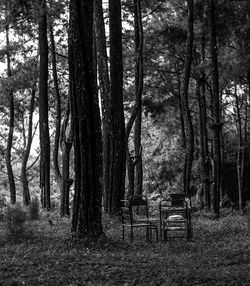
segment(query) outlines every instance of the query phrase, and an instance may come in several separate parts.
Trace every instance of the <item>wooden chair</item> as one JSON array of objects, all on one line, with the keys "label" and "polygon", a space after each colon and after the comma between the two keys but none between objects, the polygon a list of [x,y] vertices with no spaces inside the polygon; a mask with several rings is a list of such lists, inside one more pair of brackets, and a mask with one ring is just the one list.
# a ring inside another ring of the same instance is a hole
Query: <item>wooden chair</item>
[{"label": "wooden chair", "polygon": [[123,205],[121,208],[122,231],[122,236],[124,241],[125,239],[125,229],[130,229],[130,242],[133,242],[134,238],[134,229],[142,228],[145,229],[146,237],[146,241],[148,242],[152,242],[152,231],[154,231],[156,239],[156,242],[158,242],[158,229],[156,225],[149,219],[148,207],[148,203],[147,198],[144,194],[140,196],[132,196],[127,200],[122,200]]},{"label": "wooden chair", "polygon": [[160,235],[161,241],[168,241],[170,237],[173,238],[185,238],[189,241],[191,240],[192,236],[191,216],[190,211],[190,204],[189,200],[185,194],[182,193],[178,194],[169,194],[166,198],[161,201],[159,206],[160,220]]}]

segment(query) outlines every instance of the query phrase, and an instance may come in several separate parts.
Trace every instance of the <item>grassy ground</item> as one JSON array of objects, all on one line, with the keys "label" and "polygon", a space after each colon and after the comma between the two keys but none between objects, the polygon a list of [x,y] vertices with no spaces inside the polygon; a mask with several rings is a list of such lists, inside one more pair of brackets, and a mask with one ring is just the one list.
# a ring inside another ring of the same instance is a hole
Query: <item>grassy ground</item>
[{"label": "grassy ground", "polygon": [[97,243],[90,245],[74,244],[69,240],[70,226],[70,220],[61,220],[54,215],[53,220],[56,224],[51,228],[46,218],[35,221],[26,221],[27,230],[25,239],[13,240],[7,235],[5,224],[0,221],[0,285],[116,285],[238,285],[250,285],[250,237],[247,233],[246,217],[237,215],[230,215],[217,221],[204,217],[196,216],[193,220],[194,238],[192,242],[180,241],[176,240],[168,243],[156,243],[148,244],[142,239],[136,241],[132,244],[121,240],[121,226],[118,220],[105,217],[103,221],[107,238]]}]

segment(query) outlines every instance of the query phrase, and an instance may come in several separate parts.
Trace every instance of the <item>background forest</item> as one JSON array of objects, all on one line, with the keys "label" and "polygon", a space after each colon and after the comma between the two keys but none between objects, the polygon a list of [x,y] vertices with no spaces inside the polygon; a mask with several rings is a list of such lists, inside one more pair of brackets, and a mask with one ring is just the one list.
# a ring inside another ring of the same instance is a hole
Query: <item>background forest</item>
[{"label": "background forest", "polygon": [[[182,191],[193,197],[193,204],[211,211],[219,217],[220,206],[232,206],[242,211],[250,198],[249,181],[250,56],[250,1],[212,0],[207,1],[159,0],[149,1],[145,0],[121,1],[97,1],[90,11],[81,10],[84,20],[75,11],[79,1],[54,1],[2,1],[1,3],[1,28],[0,127],[0,187],[1,201],[7,200],[13,204],[20,201],[27,206],[32,198],[39,197],[43,209],[60,209],[61,216],[68,216],[72,205],[73,195],[85,188],[82,172],[98,181],[100,172],[90,174],[88,166],[78,160],[81,156],[82,140],[92,127],[97,137],[102,136],[102,159],[95,158],[95,169],[103,168],[102,184],[104,210],[111,214],[117,213],[124,195],[143,192],[153,200],[157,200],[171,191],[178,192]],[[85,84],[82,93],[93,94],[92,104],[84,101],[82,110],[76,110],[82,99],[77,95],[82,80]],[[85,67],[92,67],[81,74],[77,72],[77,59],[80,64],[82,56]],[[83,50],[77,40],[84,36],[87,40]],[[102,133],[98,128],[98,105],[100,109]],[[101,153],[97,139],[95,154]],[[77,30],[77,20],[84,28]],[[88,197],[83,195],[74,200],[83,200]],[[92,84],[88,86],[88,78]]]}]

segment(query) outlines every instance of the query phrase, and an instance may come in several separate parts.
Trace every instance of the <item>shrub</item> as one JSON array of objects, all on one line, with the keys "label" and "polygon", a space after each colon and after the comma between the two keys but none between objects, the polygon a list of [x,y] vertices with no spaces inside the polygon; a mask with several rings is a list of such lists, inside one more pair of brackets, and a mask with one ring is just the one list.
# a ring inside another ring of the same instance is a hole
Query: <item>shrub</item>
[{"label": "shrub", "polygon": [[40,215],[40,204],[38,198],[39,197],[36,197],[32,199],[29,207],[29,211],[30,219],[33,220],[38,220]]},{"label": "shrub", "polygon": [[15,204],[17,205],[8,205],[6,209],[5,217],[7,225],[7,229],[10,235],[16,238],[22,237],[24,235],[25,229],[24,224],[26,220],[26,213],[24,209],[20,204]]}]

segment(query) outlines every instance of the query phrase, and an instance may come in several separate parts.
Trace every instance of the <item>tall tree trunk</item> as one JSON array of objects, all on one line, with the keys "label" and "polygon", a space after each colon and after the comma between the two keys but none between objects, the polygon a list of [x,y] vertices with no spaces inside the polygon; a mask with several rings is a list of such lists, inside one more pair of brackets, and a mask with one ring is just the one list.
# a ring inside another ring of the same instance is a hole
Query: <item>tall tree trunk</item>
[{"label": "tall tree trunk", "polygon": [[242,97],[242,102],[239,101],[239,97],[237,93],[237,85],[235,82],[235,95],[234,93],[235,99],[236,120],[237,131],[238,135],[238,142],[237,159],[237,163],[236,161],[237,167],[237,171],[238,189],[238,193],[239,211],[241,212],[243,208],[243,190],[244,186],[243,185],[243,181],[245,154],[245,145],[246,141],[244,140],[243,139],[243,132],[245,130],[244,134],[245,136],[244,136],[246,139],[246,130],[245,126],[243,130],[242,131],[242,127],[246,124],[245,122],[247,121],[244,121],[244,125],[243,126],[242,119],[241,110],[244,105],[243,101],[244,99]]},{"label": "tall tree trunk", "polygon": [[[134,158],[130,152],[129,150],[129,146],[127,146],[126,162],[127,170],[127,176],[128,186],[127,184],[128,189],[127,194],[127,198],[135,194],[135,167]],[[127,143],[128,145],[128,142]]]},{"label": "tall tree trunk", "polygon": [[135,96],[138,103],[138,109],[135,121],[134,130],[134,141],[135,157],[137,162],[135,165],[135,194],[142,195],[143,179],[142,152],[141,139],[141,131],[142,109],[142,104],[143,82],[143,30],[141,12],[141,0],[134,0],[134,26],[135,34],[134,38],[135,46]]},{"label": "tall tree trunk", "polygon": [[[205,209],[210,209],[210,174],[209,167],[210,163],[209,156],[208,142],[207,121],[207,108],[206,97],[205,76],[205,72],[203,67],[197,81],[198,100],[199,104],[199,110],[200,132],[201,155],[202,165],[202,177],[203,199]],[[206,63],[205,62],[205,28],[203,28],[203,34],[201,40],[201,48],[202,64]]]},{"label": "tall tree trunk", "polygon": [[70,110],[69,106],[68,106],[61,130],[61,138],[60,143],[62,154],[62,170],[61,191],[60,210],[60,214],[63,218],[63,216],[70,216],[70,204],[69,200],[70,188],[73,182],[71,178],[70,177],[70,153],[72,148],[73,142],[73,127],[72,118],[71,118],[69,123]]},{"label": "tall tree trunk", "polygon": [[194,7],[193,6],[193,0],[188,0],[188,21],[187,34],[186,55],[184,69],[183,85],[182,96],[182,104],[183,114],[185,126],[185,136],[186,140],[185,149],[185,166],[184,171],[185,175],[184,180],[184,192],[189,195],[190,193],[189,187],[191,178],[192,165],[193,161],[194,145],[194,138],[192,121],[190,112],[189,103],[189,92],[188,92],[192,61],[193,37],[193,23],[194,19],[193,12]]},{"label": "tall tree trunk", "polygon": [[[248,101],[250,105],[250,66],[247,70],[247,78],[248,94],[248,98],[247,103]],[[246,195],[246,200],[248,200],[249,202],[250,198],[250,190],[249,187]],[[248,124],[248,122],[249,120],[247,116],[246,121],[247,127],[246,127],[248,131],[249,122]],[[248,111],[249,109],[249,104],[248,106]],[[247,132],[246,134],[248,134]]]},{"label": "tall tree trunk", "polygon": [[213,132],[213,151],[214,173],[214,180],[212,188],[211,197],[211,208],[212,212],[216,214],[217,217],[219,217],[219,201],[220,197],[221,175],[221,147],[220,138],[222,126],[221,119],[220,97],[219,94],[219,74],[218,70],[217,49],[216,31],[215,16],[215,7],[214,0],[209,0],[210,5],[210,49],[212,65],[212,110],[213,122],[211,125]]},{"label": "tall tree trunk", "polygon": [[60,189],[61,189],[62,179],[62,175],[59,167],[58,158],[59,144],[60,140],[61,124],[61,102],[59,86],[58,79],[57,71],[57,67],[56,54],[54,37],[52,24],[49,25],[50,39],[52,58],[52,65],[53,77],[55,93],[56,111],[56,117],[55,128],[56,126],[54,143],[53,158],[53,162],[55,175],[57,183],[58,184]]},{"label": "tall tree trunk", "polygon": [[51,206],[50,197],[50,140],[49,135],[48,112],[48,52],[47,29],[47,19],[46,4],[46,0],[40,0],[40,12],[38,24],[39,32],[39,49],[40,59],[39,82],[39,121],[40,143],[41,154],[40,161],[40,177],[41,199],[42,207],[45,209],[50,210]]},{"label": "tall tree trunk", "polygon": [[[177,76],[178,90],[178,94],[177,92],[178,97],[179,115],[181,131],[182,147],[182,148],[186,148],[186,143],[185,126],[184,115],[182,103],[181,86],[181,82],[179,66],[177,60],[175,66]],[[182,179],[183,189],[185,190],[186,172],[186,167],[187,159],[186,161],[186,156],[185,154],[184,161],[184,166],[182,175]]]},{"label": "tall tree trunk", "polygon": [[111,138],[113,148],[110,151],[111,176],[110,177],[110,193],[108,197],[108,209],[109,213],[118,213],[120,208],[120,201],[124,198],[125,190],[125,181],[126,159],[126,144],[125,127],[123,101],[123,66],[122,43],[121,9],[121,0],[109,0],[109,16],[110,38],[110,78],[111,82],[110,91],[110,106],[112,127]]},{"label": "tall tree trunk", "polygon": [[202,179],[202,183],[204,192],[203,195],[204,207],[208,209],[210,209],[210,174],[209,167],[210,163],[208,145],[207,121],[206,103],[205,94],[205,75],[203,71],[200,80],[199,78],[198,89],[199,113],[200,121],[200,138],[201,150],[202,168],[203,172]]},{"label": "tall tree trunk", "polygon": [[28,180],[27,175],[27,164],[30,153],[33,135],[32,133],[33,127],[33,118],[34,106],[36,90],[34,86],[31,92],[31,96],[29,110],[29,119],[28,126],[27,143],[23,156],[21,170],[21,179],[23,187],[23,205],[28,206],[30,202],[30,196]]},{"label": "tall tree trunk", "polygon": [[[10,110],[9,117],[9,130],[7,143],[6,154],[5,159],[6,157],[6,162],[8,178],[9,183],[10,195],[10,202],[13,204],[17,203],[16,202],[16,189],[11,159],[11,151],[13,142],[14,122],[14,94],[12,89],[11,88],[8,90],[9,104],[9,112]],[[12,75],[11,68],[11,62],[9,48],[10,44],[9,39],[9,27],[7,23],[6,28],[6,37],[7,53],[6,51],[7,59],[7,75],[9,79]]]},{"label": "tall tree trunk", "polygon": [[74,132],[75,168],[75,186],[74,201],[72,223],[72,233],[80,238],[97,238],[103,234],[103,230],[101,221],[102,201],[102,146],[100,114],[98,103],[98,96],[95,81],[93,58],[93,0],[70,0],[70,7],[69,34],[69,67],[70,89],[70,98],[72,110]]},{"label": "tall tree trunk", "polygon": [[113,148],[112,131],[112,126],[110,108],[110,82],[107,57],[107,53],[105,29],[102,4],[102,0],[95,0],[94,12],[95,18],[96,44],[97,54],[97,63],[98,69],[99,81],[101,100],[102,116],[103,130],[103,187],[104,199],[103,203],[104,205],[104,209],[107,213],[109,210],[109,199],[111,191],[112,166],[111,161],[112,159],[110,155]]}]

